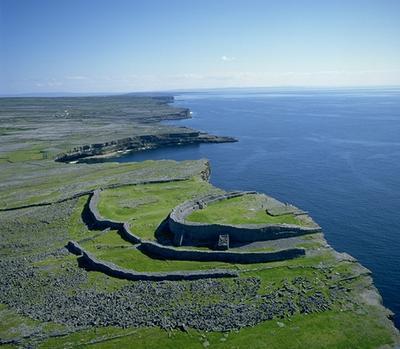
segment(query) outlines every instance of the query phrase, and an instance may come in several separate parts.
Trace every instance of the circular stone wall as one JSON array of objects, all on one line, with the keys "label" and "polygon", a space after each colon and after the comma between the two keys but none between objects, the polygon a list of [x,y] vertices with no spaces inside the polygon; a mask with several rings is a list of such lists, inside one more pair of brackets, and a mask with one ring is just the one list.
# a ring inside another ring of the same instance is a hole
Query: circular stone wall
[{"label": "circular stone wall", "polygon": [[232,224],[213,224],[187,221],[186,218],[195,211],[202,209],[211,203],[251,194],[258,194],[255,192],[234,191],[230,193],[209,195],[187,201],[173,209],[168,220],[169,229],[173,235],[173,241],[175,245],[189,244],[197,242],[203,242],[214,243],[218,240],[220,235],[229,235],[230,242],[248,243],[256,241],[263,241],[289,237],[318,232],[322,229],[315,223],[311,227],[306,227],[290,224],[240,224],[236,225]]}]

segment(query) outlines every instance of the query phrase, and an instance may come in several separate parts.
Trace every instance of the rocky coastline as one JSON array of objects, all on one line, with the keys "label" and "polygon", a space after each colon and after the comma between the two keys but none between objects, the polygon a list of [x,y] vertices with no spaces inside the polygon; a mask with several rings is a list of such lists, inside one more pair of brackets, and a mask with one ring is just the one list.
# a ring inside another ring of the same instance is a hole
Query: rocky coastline
[{"label": "rocky coastline", "polygon": [[[101,163],[82,165],[73,163],[148,149],[189,144],[235,142],[234,138],[208,135],[195,130],[162,126],[158,121],[191,117],[188,109],[171,107],[172,97],[113,96],[109,97],[30,100],[26,99],[4,100],[0,118],[8,128],[23,120],[25,129],[3,137],[0,142],[6,149],[0,167],[3,184],[0,188],[1,253],[0,316],[3,326],[0,330],[0,343],[15,347],[68,347],[76,337],[81,346],[94,344],[87,339],[88,331],[93,331],[95,341],[103,333],[102,341],[115,340],[115,331],[121,331],[121,347],[137,342],[144,331],[153,330],[159,346],[175,346],[174,337],[178,332],[189,344],[184,347],[209,346],[208,336],[221,336],[238,341],[227,347],[236,347],[244,342],[250,347],[263,347],[282,331],[289,342],[302,347],[318,348],[324,339],[332,347],[397,348],[400,342],[399,332],[389,319],[393,314],[383,306],[381,297],[373,282],[370,271],[349,255],[337,252],[328,245],[319,229],[312,234],[288,237],[288,245],[276,245],[277,238],[268,245],[256,245],[233,250],[232,256],[273,255],[277,249],[293,247],[297,258],[286,258],[242,265],[232,260],[229,271],[211,261],[202,261],[203,255],[228,256],[231,252],[185,249],[145,240],[139,227],[144,216],[127,215],[127,220],[98,214],[95,193],[116,190],[106,199],[119,198],[118,189],[130,196],[135,185],[167,185],[160,189],[122,198],[128,209],[159,203],[168,212],[185,202],[190,202],[189,208],[197,209],[198,202],[193,202],[199,182],[218,193],[208,182],[211,168],[206,160],[179,162],[168,161],[125,164]],[[187,197],[172,205],[163,195],[174,189],[186,193]],[[197,274],[191,263],[208,263]],[[87,224],[85,212],[91,214],[93,229]],[[148,255],[137,251],[140,243],[147,249]],[[182,184],[192,180],[193,193]],[[153,196],[147,202],[141,194]],[[127,336],[127,330],[134,331],[134,336]],[[293,210],[295,206],[285,206],[284,210]],[[274,206],[271,214],[280,214]],[[161,258],[150,258],[152,253]],[[257,346],[261,337],[264,343]],[[59,341],[49,346],[51,340]]]}]

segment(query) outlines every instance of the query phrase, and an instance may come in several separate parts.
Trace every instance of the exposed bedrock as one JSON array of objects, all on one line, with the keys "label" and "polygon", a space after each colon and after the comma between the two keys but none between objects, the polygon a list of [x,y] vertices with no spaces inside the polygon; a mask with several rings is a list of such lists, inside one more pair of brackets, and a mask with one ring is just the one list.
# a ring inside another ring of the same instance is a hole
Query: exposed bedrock
[{"label": "exposed bedrock", "polygon": [[203,208],[212,203],[237,197],[252,194],[256,194],[256,192],[240,191],[229,192],[231,193],[209,195],[199,198],[187,201],[176,207],[170,214],[168,223],[169,229],[173,235],[173,240],[175,245],[179,246],[184,243],[207,241],[218,241],[221,234],[228,234],[230,242],[243,243],[258,241],[278,239],[292,237],[307,234],[321,232],[321,228],[316,224],[310,227],[301,226],[289,224],[242,224],[238,225],[222,224],[213,224],[187,221],[186,217],[195,211]]},{"label": "exposed bedrock", "polygon": [[77,147],[66,153],[60,154],[56,157],[56,161],[64,162],[77,161],[81,159],[90,157],[103,156],[117,152],[132,152],[158,148],[163,147],[189,144],[208,143],[213,143],[236,142],[237,140],[232,137],[219,136],[211,135],[197,131],[184,128],[183,132],[165,133],[150,135],[143,135],[109,141],[110,142],[91,144]]},{"label": "exposed bedrock", "polygon": [[[286,280],[272,288],[264,288],[257,277],[230,278],[230,280],[204,279],[187,282],[169,282],[136,281],[111,291],[105,291],[95,288],[87,288],[87,274],[68,265],[66,269],[60,276],[49,273],[42,273],[40,269],[32,266],[25,258],[0,259],[0,266],[3,271],[3,281],[0,285],[0,293],[1,301],[22,314],[47,323],[51,321],[61,324],[65,324],[74,331],[79,329],[108,326],[126,327],[160,327],[166,330],[193,328],[205,331],[227,331],[255,325],[263,321],[291,316],[296,313],[307,314],[324,311],[331,308],[333,301],[346,302],[347,293],[341,285],[330,288],[326,294],[321,292],[322,280],[299,276],[292,280]],[[334,275],[329,269],[319,270],[329,277]],[[58,331],[52,333],[59,336]]]}]

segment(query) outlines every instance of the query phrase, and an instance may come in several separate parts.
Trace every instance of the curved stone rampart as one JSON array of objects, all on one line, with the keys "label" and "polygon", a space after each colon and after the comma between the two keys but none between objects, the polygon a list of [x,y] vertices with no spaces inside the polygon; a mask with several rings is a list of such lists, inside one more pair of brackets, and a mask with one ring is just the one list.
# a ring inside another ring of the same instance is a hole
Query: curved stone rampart
[{"label": "curved stone rampart", "polygon": [[138,249],[152,256],[159,257],[170,260],[210,261],[246,264],[255,263],[259,263],[291,259],[305,255],[305,250],[301,248],[296,248],[288,249],[272,252],[245,252],[223,251],[217,251],[182,249],[162,245],[155,242],[147,241],[143,241],[138,247]]},{"label": "curved stone rampart", "polygon": [[85,214],[88,224],[92,227],[98,229],[105,229],[109,228],[115,230],[117,230],[123,239],[131,243],[136,244],[141,242],[141,238],[133,233],[130,229],[128,222],[120,222],[109,219],[103,218],[100,214],[97,207],[100,197],[100,190],[95,190],[89,197],[88,202],[85,208]]},{"label": "curved stone rampart", "polygon": [[169,228],[173,235],[173,240],[175,245],[181,245],[184,239],[187,241],[217,241],[220,234],[229,234],[230,241],[246,243],[256,241],[270,240],[290,237],[319,232],[321,232],[321,228],[317,225],[314,227],[306,227],[288,224],[243,224],[239,225],[223,224],[213,224],[187,221],[186,217],[195,211],[203,208],[211,203],[245,195],[256,194],[256,192],[250,192],[237,191],[228,193],[213,195],[208,195],[201,198],[186,201],[172,210],[168,222]]},{"label": "curved stone rampart", "polygon": [[[100,199],[100,190],[95,190],[89,197],[85,210],[87,210],[86,216],[91,227],[99,229],[110,229],[117,230],[123,239],[134,244],[139,244],[138,249],[149,255],[161,258],[173,260],[210,261],[216,261],[232,263],[258,263],[274,261],[294,258],[305,255],[305,250],[301,248],[297,248],[282,250],[274,252],[247,252],[225,251],[209,251],[201,250],[179,249],[169,246],[162,245],[156,242],[144,240],[132,233],[127,222],[123,223],[102,217],[98,210],[98,203]],[[213,194],[202,198],[208,201],[198,201],[200,205],[202,203],[222,200],[220,195]],[[231,198],[246,194],[252,194],[256,192],[231,192],[222,196]]]},{"label": "curved stone rampart", "polygon": [[121,268],[112,263],[99,260],[90,253],[86,251],[77,243],[73,241],[69,241],[66,247],[72,253],[79,256],[78,260],[81,267],[83,267],[88,270],[98,271],[110,276],[122,279],[131,280],[141,280],[162,281],[169,280],[173,281],[184,280],[192,280],[208,278],[216,278],[237,277],[238,273],[233,270],[216,269],[212,270],[183,271],[169,272],[161,273],[163,272],[139,272],[132,270]]}]

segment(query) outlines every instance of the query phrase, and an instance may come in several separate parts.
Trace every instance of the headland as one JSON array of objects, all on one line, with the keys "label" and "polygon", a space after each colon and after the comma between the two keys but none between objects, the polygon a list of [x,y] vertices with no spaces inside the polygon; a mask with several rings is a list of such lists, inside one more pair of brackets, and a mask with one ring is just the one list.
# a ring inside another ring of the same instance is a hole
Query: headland
[{"label": "headland", "polygon": [[335,252],[324,238],[323,229],[303,210],[260,193],[239,191],[225,192],[209,183],[212,166],[207,160],[187,161],[148,161],[136,163],[78,163],[100,157],[167,146],[209,142],[229,142],[237,140],[226,136],[213,136],[189,129],[163,125],[160,121],[190,117],[188,109],[171,107],[172,97],[142,97],[126,95],[109,97],[49,98],[0,98],[0,148],[0,179],[1,260],[2,278],[0,292],[1,344],[11,347],[119,346],[128,347],[200,347],[305,348],[390,348],[399,345],[399,334],[390,320],[391,312],[383,306],[369,271],[348,254]]}]

